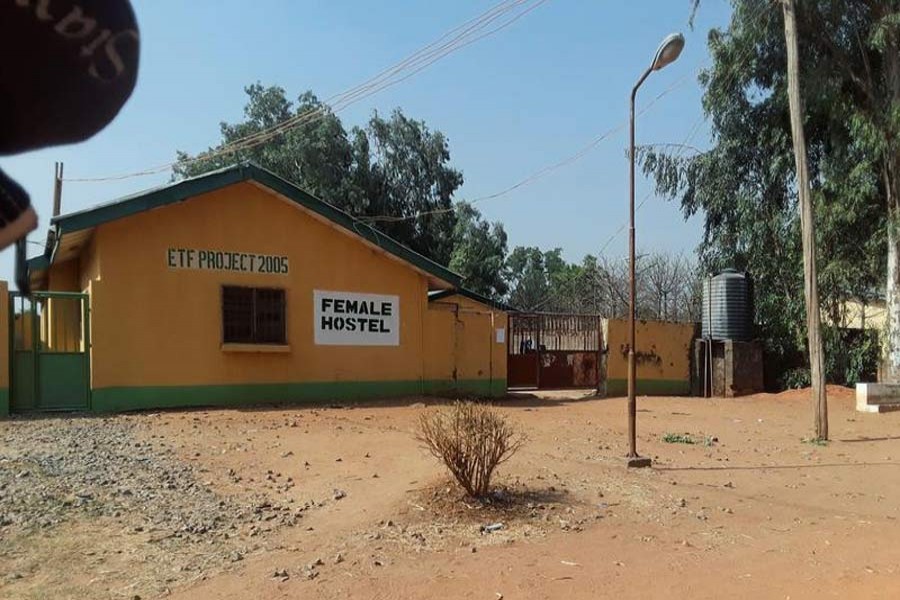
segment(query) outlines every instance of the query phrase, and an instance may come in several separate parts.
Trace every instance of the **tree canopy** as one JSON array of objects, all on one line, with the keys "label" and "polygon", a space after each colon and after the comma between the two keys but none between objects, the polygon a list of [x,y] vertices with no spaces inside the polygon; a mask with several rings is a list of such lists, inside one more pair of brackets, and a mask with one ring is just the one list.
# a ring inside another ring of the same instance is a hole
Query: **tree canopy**
[{"label": "tree canopy", "polygon": [[[559,247],[546,251],[536,247],[518,247],[509,252],[506,232],[501,224],[488,222],[474,205],[454,198],[464,178],[451,164],[448,138],[397,109],[386,119],[375,112],[364,127],[346,128],[339,118],[311,92],[302,93],[294,102],[288,99],[283,88],[256,83],[244,88],[248,98],[242,122],[220,124],[221,142],[197,157],[178,151],[175,178],[193,176],[243,160],[251,160],[324,200],[368,222],[404,244],[463,275],[466,287],[488,297],[505,300],[524,310],[563,311],[620,316],[626,314],[628,281],[623,262],[588,256],[580,263],[568,263]],[[688,320],[696,318],[698,280],[695,267],[682,257],[654,255],[641,262],[651,277],[639,286],[638,314],[645,318]],[[243,145],[239,151],[215,152],[269,129],[291,118],[293,124],[261,144]]]},{"label": "tree canopy", "polygon": [[[222,139],[219,147],[258,133],[290,118],[297,118],[297,124],[262,145],[206,159],[178,152],[177,177],[189,177],[241,160],[251,160],[326,201],[356,216],[380,218],[378,228],[417,251],[445,265],[450,262],[456,219],[452,206],[454,194],[463,182],[462,173],[451,166],[448,140],[440,131],[433,131],[422,121],[410,119],[398,109],[386,118],[374,113],[365,128],[354,127],[347,131],[338,117],[311,92],[302,93],[295,102],[288,100],[284,90],[278,86],[266,87],[257,83],[244,88],[248,98],[241,123],[220,123]],[[416,218],[421,213],[435,213]]]},{"label": "tree canopy", "polygon": [[[703,108],[711,123],[713,143],[708,151],[685,157],[644,149],[640,156],[644,171],[655,178],[658,193],[680,201],[684,215],[704,214],[704,238],[697,252],[703,268],[711,273],[730,266],[749,270],[757,281],[756,316],[773,363],[785,364],[802,352],[805,329],[798,211],[786,86],[786,51],[778,6],[766,0],[736,0],[728,30],[712,30],[707,41],[714,64],[702,73]],[[897,41],[897,3],[892,0],[847,3],[835,0],[808,0],[800,3],[797,14],[801,45],[801,78],[811,183],[814,202],[820,270],[819,284],[823,310],[837,323],[842,304],[849,299],[869,300],[884,295],[889,248],[890,180],[884,176],[891,162],[896,162],[900,101],[890,86],[888,47]],[[825,355],[837,355],[842,343],[833,340]]]}]

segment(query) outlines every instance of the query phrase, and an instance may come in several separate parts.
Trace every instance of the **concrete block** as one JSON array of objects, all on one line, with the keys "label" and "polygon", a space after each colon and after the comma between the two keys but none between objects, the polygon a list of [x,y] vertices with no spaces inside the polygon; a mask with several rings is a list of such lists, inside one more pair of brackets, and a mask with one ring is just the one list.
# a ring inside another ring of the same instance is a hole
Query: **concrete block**
[{"label": "concrete block", "polygon": [[878,383],[857,383],[856,388],[856,409],[860,412],[880,413],[900,410],[900,384]]}]

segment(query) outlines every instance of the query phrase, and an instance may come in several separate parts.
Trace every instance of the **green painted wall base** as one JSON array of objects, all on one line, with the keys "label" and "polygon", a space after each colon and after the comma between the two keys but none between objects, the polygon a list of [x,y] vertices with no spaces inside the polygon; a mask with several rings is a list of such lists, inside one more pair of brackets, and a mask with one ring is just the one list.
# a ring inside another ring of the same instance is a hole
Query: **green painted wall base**
[{"label": "green painted wall base", "polygon": [[113,412],[133,410],[187,407],[241,407],[272,403],[292,403],[358,400],[421,395],[458,395],[488,397],[503,397],[506,393],[506,380],[463,380],[458,382],[435,380],[423,381],[333,382],[262,384],[131,387],[116,387],[93,389],[91,396],[92,410],[96,412]]},{"label": "green painted wall base", "polygon": [[[659,396],[683,396],[690,395],[690,380],[677,380],[661,379],[657,380],[641,379],[636,380],[636,394],[640,395]],[[627,379],[611,379],[607,381],[607,397],[617,397],[627,395]]]},{"label": "green painted wall base", "polygon": [[10,397],[8,388],[0,388],[0,418],[7,417],[10,413]]}]

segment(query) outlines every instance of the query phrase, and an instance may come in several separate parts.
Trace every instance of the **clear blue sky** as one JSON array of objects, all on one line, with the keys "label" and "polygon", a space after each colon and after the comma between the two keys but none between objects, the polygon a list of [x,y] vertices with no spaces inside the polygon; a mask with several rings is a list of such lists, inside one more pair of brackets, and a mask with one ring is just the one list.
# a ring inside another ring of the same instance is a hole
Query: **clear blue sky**
[{"label": "clear blue sky", "polygon": [[[511,186],[541,168],[572,155],[594,137],[626,120],[629,90],[651,58],[660,40],[671,31],[683,31],[688,42],[679,61],[650,77],[640,91],[639,107],[689,73],[690,78],[654,105],[637,123],[638,143],[683,141],[702,114],[696,73],[710,62],[705,38],[710,27],[726,25],[731,6],[724,0],[703,0],[693,32],[687,27],[690,0],[605,1],[551,0],[510,27],[449,56],[423,72],[340,113],[346,127],[364,123],[373,110],[387,112],[396,106],[448,135],[453,165],[464,172],[465,184],[456,197],[463,199],[491,194]],[[245,100],[242,86],[256,81],[280,85],[293,97],[310,88],[323,99],[357,84],[495,4],[497,0],[456,0],[449,2],[342,0],[206,0],[132,0],[142,32],[142,63],[135,94],[112,125],[86,143],[1,159],[3,167],[28,188],[42,221],[31,240],[43,241],[51,212],[53,161],[64,160],[67,178],[122,174],[173,160],[176,149],[197,152],[219,141],[218,122],[240,120]],[[625,222],[627,215],[627,130],[622,129],[577,162],[502,197],[478,205],[487,218],[504,222],[511,246],[562,247],[569,261],[594,252]],[[684,221],[676,205],[652,198],[638,214],[638,244],[641,249],[692,252],[701,236],[702,220]],[[63,195],[63,212],[75,211],[168,181],[168,174],[104,183],[66,183]],[[0,278],[12,280],[12,251],[0,256]],[[620,257],[626,250],[624,233],[611,244],[606,254]],[[708,143],[708,126],[704,121],[692,143],[702,147]],[[650,188],[640,175],[637,190],[639,201]],[[40,246],[31,244],[31,254],[40,253]]]}]

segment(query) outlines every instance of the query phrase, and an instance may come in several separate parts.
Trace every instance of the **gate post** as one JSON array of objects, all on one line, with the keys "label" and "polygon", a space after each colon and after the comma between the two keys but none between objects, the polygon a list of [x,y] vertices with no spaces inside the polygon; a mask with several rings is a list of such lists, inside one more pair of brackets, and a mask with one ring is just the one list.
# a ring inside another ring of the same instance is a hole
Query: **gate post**
[{"label": "gate post", "polygon": [[87,410],[93,410],[92,399],[91,370],[91,357],[92,353],[91,346],[91,333],[90,320],[91,316],[90,299],[91,296],[86,295],[81,298],[83,315],[82,320],[82,338],[84,357],[84,374],[86,385],[86,398]]}]

